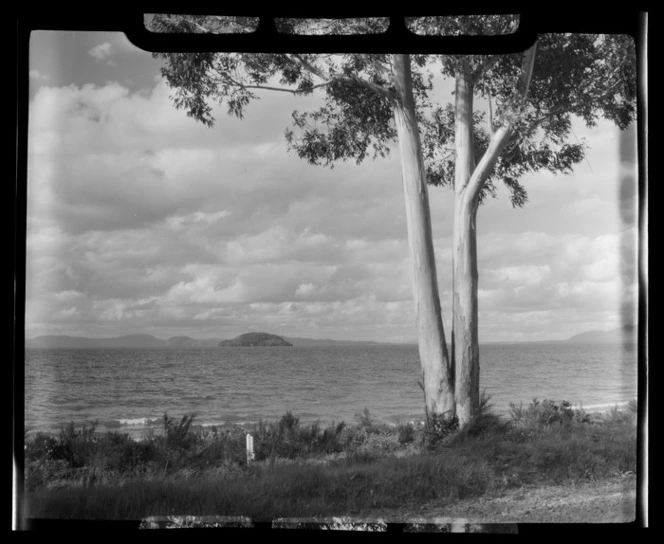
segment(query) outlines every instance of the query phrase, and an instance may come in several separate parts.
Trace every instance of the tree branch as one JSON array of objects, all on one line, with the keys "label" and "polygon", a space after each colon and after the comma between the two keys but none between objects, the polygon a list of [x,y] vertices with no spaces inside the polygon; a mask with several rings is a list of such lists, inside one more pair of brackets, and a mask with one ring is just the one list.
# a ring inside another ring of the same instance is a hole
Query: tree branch
[{"label": "tree branch", "polygon": [[311,73],[324,80],[327,80],[327,85],[333,81],[349,81],[363,86],[377,93],[390,99],[394,99],[394,93],[381,85],[375,83],[355,75],[351,75],[347,76],[343,75],[337,75],[327,74],[317,67],[311,64],[299,54],[291,54],[291,57],[297,61],[304,68]]},{"label": "tree branch", "polygon": [[482,188],[486,182],[498,159],[508,142],[513,132],[512,122],[507,125],[500,127],[493,136],[485,152],[480,160],[477,164],[472,174],[467,186],[469,197],[473,199],[479,196]]},{"label": "tree branch", "polygon": [[533,71],[534,63],[536,55],[536,42],[532,47],[525,51],[522,59],[521,76],[517,85],[517,98],[520,102],[519,107],[525,102]]},{"label": "tree branch", "polygon": [[381,72],[388,75],[392,79],[394,75],[391,65],[386,65],[379,61],[375,61],[375,67]]},{"label": "tree branch", "polygon": [[280,87],[256,84],[254,85],[241,83],[233,78],[227,73],[223,74],[214,68],[210,68],[209,71],[214,73],[221,80],[223,80],[238,88],[267,90],[290,93],[296,95],[308,92],[317,88],[329,85],[332,81],[326,81],[324,82],[305,89],[292,89],[284,87]]},{"label": "tree branch", "polygon": [[477,81],[488,71],[499,62],[501,56],[492,56],[485,60],[483,64],[477,68],[472,72],[471,77],[473,81]]},{"label": "tree branch", "polygon": [[341,76],[340,79],[344,80],[348,80],[352,81],[369,89],[391,100],[395,99],[395,93],[387,88],[381,85],[372,82],[358,76],[351,75],[353,76]]},{"label": "tree branch", "polygon": [[509,116],[508,121],[494,133],[488,147],[475,168],[467,185],[469,197],[474,200],[478,198],[481,191],[496,163],[512,135],[517,121],[520,117],[520,113],[525,102],[532,75],[536,51],[536,43],[523,53],[521,76],[517,83],[515,95],[512,100],[513,107],[513,114]]},{"label": "tree branch", "polygon": [[333,76],[330,74],[325,74],[322,70],[315,66],[310,63],[299,54],[294,53],[289,55],[289,57],[295,60],[303,67],[312,74],[324,80],[331,80]]},{"label": "tree branch", "polygon": [[291,89],[282,87],[278,87],[257,85],[243,85],[244,88],[249,89],[261,89],[274,91],[287,92],[295,95],[305,93],[317,88],[322,87],[329,85],[332,81],[326,81],[328,82],[321,83],[305,89]]}]

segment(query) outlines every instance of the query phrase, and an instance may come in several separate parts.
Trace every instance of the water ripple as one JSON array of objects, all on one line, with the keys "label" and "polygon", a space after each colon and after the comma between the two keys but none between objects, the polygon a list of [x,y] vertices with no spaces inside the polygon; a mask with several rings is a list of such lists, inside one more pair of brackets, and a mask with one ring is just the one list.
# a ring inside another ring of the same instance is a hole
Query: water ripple
[{"label": "water ripple", "polygon": [[[212,348],[193,351],[145,349],[127,350],[26,350],[25,377],[25,425],[32,431],[57,429],[68,421],[82,422],[83,417],[108,423],[107,428],[141,430],[143,420],[148,428],[166,412],[176,418],[195,411],[200,421],[252,422],[260,419],[277,419],[289,409],[303,421],[351,422],[365,407],[382,420],[401,421],[422,417],[423,399],[417,381],[421,375],[416,346],[361,347],[230,350]],[[533,345],[506,344],[481,346],[481,387],[491,394],[495,412],[507,414],[510,402],[527,404],[534,397],[568,400],[574,404],[592,405],[623,402],[636,398],[636,354],[609,346]]]}]

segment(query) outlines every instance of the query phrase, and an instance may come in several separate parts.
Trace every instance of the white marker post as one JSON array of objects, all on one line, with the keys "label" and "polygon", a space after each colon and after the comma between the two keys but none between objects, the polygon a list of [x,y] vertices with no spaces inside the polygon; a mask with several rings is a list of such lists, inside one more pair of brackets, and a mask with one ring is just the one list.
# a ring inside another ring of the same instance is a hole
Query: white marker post
[{"label": "white marker post", "polygon": [[247,461],[247,463],[254,461],[255,457],[254,448],[253,436],[247,432],[246,439]]}]

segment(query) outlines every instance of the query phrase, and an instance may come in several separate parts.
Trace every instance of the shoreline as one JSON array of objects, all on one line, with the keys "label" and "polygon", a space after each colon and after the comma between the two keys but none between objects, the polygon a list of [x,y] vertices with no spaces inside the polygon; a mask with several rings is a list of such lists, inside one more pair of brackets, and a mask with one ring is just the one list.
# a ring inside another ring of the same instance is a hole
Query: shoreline
[{"label": "shoreline", "polygon": [[[245,430],[237,426],[211,431],[193,426],[191,418],[168,418],[163,432],[141,442],[119,433],[94,436],[90,429],[67,428],[59,437],[38,436],[25,443],[25,482],[31,517],[106,518],[110,512],[123,519],[139,519],[171,512],[195,516],[208,515],[263,517],[361,516],[380,511],[403,516],[408,512],[450,515],[455,507],[464,506],[464,518],[475,512],[486,516],[490,504],[496,504],[495,512],[523,512],[505,505],[505,497],[523,501],[518,504],[544,515],[588,490],[588,497],[578,511],[596,515],[595,499],[606,500],[609,490],[597,491],[595,484],[619,477],[628,482],[637,470],[636,415],[633,404],[626,411],[611,410],[595,419],[573,411],[566,403],[534,403],[517,411],[509,422],[485,412],[467,427],[416,427],[408,423],[396,428],[379,423],[368,414],[349,425],[318,426],[302,424],[289,412],[279,420],[258,426],[249,441]],[[615,493],[605,506],[618,516]],[[564,512],[554,521],[566,521]]]},{"label": "shoreline", "polygon": [[[141,418],[129,418],[118,420],[125,423],[116,423],[115,419],[111,425],[98,424],[95,434],[115,433],[128,434],[135,440],[144,440],[149,437],[141,435],[160,434],[163,429],[163,414],[159,416],[148,416]],[[598,419],[614,410],[626,410],[635,399],[607,403],[597,403],[589,405],[580,404],[570,404],[570,409],[582,411],[589,417],[593,419]],[[248,421],[232,422],[224,421],[220,423],[210,422],[197,422],[195,416],[193,427],[205,429],[233,429],[240,428],[248,431],[253,429],[261,423],[266,424],[280,419],[281,415],[276,415],[271,418],[260,418],[256,421]],[[399,420],[394,421],[371,413],[371,417],[376,424],[396,428],[402,425],[412,425],[418,428],[425,426],[424,417]],[[354,425],[359,413],[350,421],[333,418],[326,421],[312,418],[298,418],[302,425],[311,425],[317,423],[324,426],[344,421],[347,425]],[[33,437],[40,433],[52,436],[57,436],[62,428],[67,426],[71,423],[69,421],[60,425],[57,430],[28,429],[25,433],[26,438]],[[493,414],[506,420],[510,418],[509,410],[498,411],[490,410]],[[84,420],[73,423],[78,427],[89,427],[94,420]],[[547,399],[540,399],[541,403]]]}]

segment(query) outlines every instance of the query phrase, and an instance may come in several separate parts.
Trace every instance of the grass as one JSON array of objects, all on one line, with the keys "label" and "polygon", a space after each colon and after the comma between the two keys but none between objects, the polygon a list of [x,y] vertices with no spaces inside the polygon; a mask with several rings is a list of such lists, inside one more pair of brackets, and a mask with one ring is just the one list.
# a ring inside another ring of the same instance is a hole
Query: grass
[{"label": "grass", "polygon": [[636,470],[636,430],[635,405],[622,412],[616,408],[598,418],[573,409],[567,402],[534,401],[528,406],[513,406],[509,419],[492,414],[486,396],[479,414],[472,424],[460,429],[402,424],[395,426],[380,424],[367,410],[356,416],[354,424],[304,425],[290,411],[275,422],[260,421],[253,430],[256,462],[246,463],[245,430],[238,428],[196,428],[193,414],[177,420],[164,414],[163,431],[139,442],[122,433],[95,434],[94,425],[77,429],[70,423],[57,437],[40,434],[25,442],[27,515],[34,518],[107,519],[139,519],[150,515],[181,514],[245,515],[259,521],[285,516],[331,516],[422,504],[433,499],[447,501],[480,496],[488,492],[521,486],[594,480]]}]

